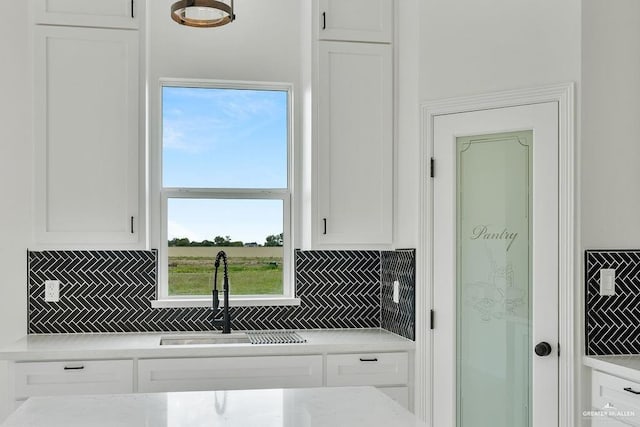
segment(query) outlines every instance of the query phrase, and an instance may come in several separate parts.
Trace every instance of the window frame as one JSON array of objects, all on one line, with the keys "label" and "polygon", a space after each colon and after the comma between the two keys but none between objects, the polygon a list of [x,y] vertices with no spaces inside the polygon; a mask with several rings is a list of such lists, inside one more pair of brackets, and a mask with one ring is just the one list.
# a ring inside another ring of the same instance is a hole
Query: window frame
[{"label": "window frame", "polygon": [[[293,245],[293,223],[294,165],[293,136],[294,98],[293,85],[289,83],[257,82],[198,79],[159,79],[159,116],[157,149],[154,175],[158,181],[155,188],[159,191],[160,198],[158,272],[156,301],[152,301],[152,307],[203,307],[211,305],[211,295],[169,295],[168,270],[168,199],[196,199],[281,200],[283,204],[283,295],[234,295],[232,287],[230,294],[230,306],[286,305],[299,305],[300,301],[295,292]],[[276,91],[287,92],[287,188],[204,188],[163,187],[163,91],[164,87],[172,87]]]}]

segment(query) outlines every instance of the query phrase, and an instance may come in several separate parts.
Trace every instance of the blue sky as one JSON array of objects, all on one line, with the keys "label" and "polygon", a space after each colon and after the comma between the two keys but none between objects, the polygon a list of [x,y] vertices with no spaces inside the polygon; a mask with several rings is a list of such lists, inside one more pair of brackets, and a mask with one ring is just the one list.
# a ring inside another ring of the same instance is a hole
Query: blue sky
[{"label": "blue sky", "polygon": [[[287,188],[287,91],[272,91],[163,87],[163,187],[224,188]],[[169,203],[168,238],[185,237],[196,241],[229,235],[234,240],[263,243],[266,235],[282,233],[282,202],[269,200],[216,200],[171,199]]]}]

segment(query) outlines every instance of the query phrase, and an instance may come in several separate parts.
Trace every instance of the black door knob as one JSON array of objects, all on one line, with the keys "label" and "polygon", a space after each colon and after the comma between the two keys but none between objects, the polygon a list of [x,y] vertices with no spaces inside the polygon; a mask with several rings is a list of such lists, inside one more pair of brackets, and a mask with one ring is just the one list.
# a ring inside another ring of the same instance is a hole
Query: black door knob
[{"label": "black door knob", "polygon": [[535,347],[535,354],[542,357],[547,356],[552,353],[552,348],[550,344],[546,342],[539,342]]}]

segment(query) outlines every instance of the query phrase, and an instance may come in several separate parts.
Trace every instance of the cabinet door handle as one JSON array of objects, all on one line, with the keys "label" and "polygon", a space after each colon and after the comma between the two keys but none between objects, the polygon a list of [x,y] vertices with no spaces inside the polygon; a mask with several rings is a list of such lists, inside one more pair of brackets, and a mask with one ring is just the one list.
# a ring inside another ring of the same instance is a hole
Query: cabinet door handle
[{"label": "cabinet door handle", "polygon": [[379,359],[375,357],[373,358],[364,358],[362,356],[359,360],[362,362],[377,362],[378,360]]},{"label": "cabinet door handle", "polygon": [[134,9],[134,0],[131,0],[131,18],[135,18]]},{"label": "cabinet door handle", "polygon": [[82,370],[84,369],[84,365],[78,365],[76,366],[66,366],[65,365],[64,370]]},{"label": "cabinet door handle", "polygon": [[640,391],[636,391],[634,390],[630,387],[626,387],[625,389],[624,387],[624,391],[626,391],[633,394],[638,395],[640,395]]},{"label": "cabinet door handle", "polygon": [[131,234],[134,234],[134,216],[131,216],[130,219],[130,230]]},{"label": "cabinet door handle", "polygon": [[326,235],[327,233],[327,219],[325,218],[323,218],[323,234]]},{"label": "cabinet door handle", "polygon": [[326,28],[326,12],[323,12],[322,15],[323,22],[322,27],[323,30],[327,29]]}]

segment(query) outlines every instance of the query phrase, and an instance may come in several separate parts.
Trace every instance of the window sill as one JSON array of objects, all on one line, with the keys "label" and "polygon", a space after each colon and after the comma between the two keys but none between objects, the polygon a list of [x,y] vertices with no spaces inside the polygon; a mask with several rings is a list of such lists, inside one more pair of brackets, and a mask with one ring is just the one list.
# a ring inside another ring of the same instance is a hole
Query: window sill
[{"label": "window sill", "polygon": [[[271,298],[265,297],[261,298],[251,297],[245,298],[237,297],[230,299],[230,307],[263,306],[299,306],[301,302],[300,298],[286,297],[275,297]],[[151,300],[151,308],[178,308],[201,307],[212,307],[211,298],[175,298],[171,299]],[[222,298],[220,301],[222,307]]]}]

